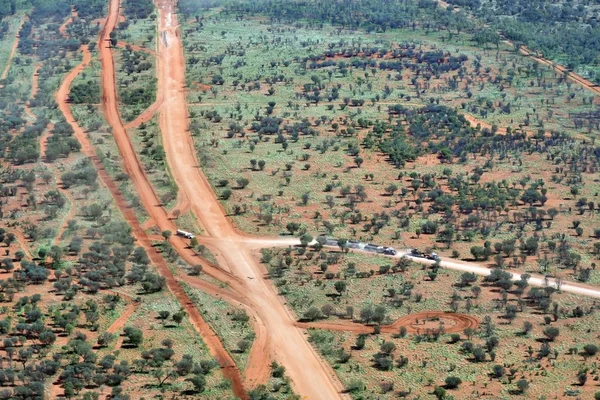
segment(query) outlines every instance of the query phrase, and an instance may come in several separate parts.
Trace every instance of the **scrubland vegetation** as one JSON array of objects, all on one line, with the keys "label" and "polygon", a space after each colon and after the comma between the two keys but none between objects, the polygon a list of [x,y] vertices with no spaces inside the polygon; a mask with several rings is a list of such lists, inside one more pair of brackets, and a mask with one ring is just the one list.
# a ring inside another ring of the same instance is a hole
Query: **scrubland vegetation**
[{"label": "scrubland vegetation", "polygon": [[[599,117],[597,90],[521,53],[521,44],[596,83],[600,82],[597,7],[593,2],[490,2],[485,0],[413,1],[178,1],[185,55],[190,128],[200,165],[231,220],[248,235],[301,237],[302,246],[256,250],[269,279],[352,398],[549,398],[553,395],[600,399],[598,364],[598,303],[592,299],[560,291],[566,280],[597,287],[600,283]],[[27,399],[57,397],[88,399],[185,398],[233,398],[232,388],[182,307],[197,308],[241,371],[248,365],[256,335],[246,310],[204,292],[193,282],[220,285],[197,265],[188,265],[169,242],[172,231],[160,231],[143,208],[104,116],[98,41],[108,4],[105,0],[13,0],[0,4],[0,75],[0,148],[0,398]],[[157,102],[156,7],[150,0],[123,0],[123,18],[108,39],[115,58],[119,112],[146,175],[178,227],[202,232],[191,212],[179,210],[178,189],[170,174],[157,114],[138,124],[135,120]],[[350,251],[345,240],[360,240],[388,246],[434,250],[444,257],[493,268],[488,277],[442,269],[439,263],[420,265],[406,258],[389,258]],[[191,304],[180,304],[166,286],[105,184],[113,180],[172,272],[182,280]],[[82,153],[82,144],[56,103],[55,94],[67,74],[82,62],[84,51],[91,52],[91,63],[73,80],[68,97],[73,115],[93,146],[102,169]],[[273,361],[268,382],[247,391],[250,399],[296,399],[284,367]],[[219,257],[197,239],[189,247],[219,269]],[[339,248],[307,244],[319,235],[341,238]],[[528,283],[533,273],[555,278],[558,284],[536,287]],[[525,273],[519,281],[511,280],[512,269]]]}]

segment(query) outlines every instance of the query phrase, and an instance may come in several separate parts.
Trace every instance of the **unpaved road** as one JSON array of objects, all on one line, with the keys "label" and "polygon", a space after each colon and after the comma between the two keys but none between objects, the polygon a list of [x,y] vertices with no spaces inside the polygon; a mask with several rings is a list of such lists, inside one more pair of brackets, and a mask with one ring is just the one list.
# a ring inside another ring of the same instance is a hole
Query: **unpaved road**
[{"label": "unpaved road", "polygon": [[[474,273],[478,275],[486,276],[490,274],[492,269],[476,263],[464,262],[443,258],[442,259],[440,266],[445,268]],[[590,286],[572,282],[565,281],[563,282],[558,282],[561,291],[596,298],[600,298],[600,288]],[[557,287],[557,281],[553,278],[546,279],[542,276],[534,274],[530,274],[529,284],[542,287],[549,286]],[[433,264],[433,261],[421,258],[411,257],[405,254],[413,261],[425,264]],[[517,271],[507,270],[505,271],[511,273],[513,280],[519,280],[524,273]]]},{"label": "unpaved road", "polygon": [[[98,47],[100,52],[102,69],[102,102],[107,121],[111,127],[118,147],[123,157],[128,158],[125,163],[127,171],[131,177],[141,198],[152,202],[149,211],[155,221],[170,222],[160,204],[147,180],[127,135],[118,111],[115,72],[112,52],[109,46],[109,35],[114,29],[119,18],[119,0],[111,0],[109,4],[109,12],[104,26],[99,38]],[[150,241],[134,216],[133,221],[127,221],[136,225],[134,229],[140,241],[146,242],[144,247],[149,246],[146,250],[161,275],[165,277],[168,287],[188,314],[193,325],[202,337],[212,355],[220,365],[225,377],[232,382],[232,390],[239,398],[246,398],[246,394],[244,389],[240,372],[232,358],[210,327],[204,320],[172,273],[164,260],[151,245]]]},{"label": "unpaved road", "polygon": [[25,111],[30,118],[34,120],[36,119],[36,115],[33,112],[30,107],[30,102],[36,95],[38,91],[39,87],[39,70],[43,64],[37,64],[34,68],[32,79],[32,86],[29,99],[26,103],[25,107]]},{"label": "unpaved road", "polygon": [[207,235],[219,239],[213,243],[220,252],[233,274],[242,280],[246,296],[268,330],[277,361],[285,366],[287,375],[291,378],[294,392],[311,400],[341,398],[342,386],[334,372],[317,354],[307,341],[301,330],[294,326],[295,318],[284,305],[271,284],[264,277],[266,272],[253,256],[249,249],[235,242],[240,236],[232,226],[196,160],[194,145],[188,130],[188,119],[185,92],[185,64],[174,2],[166,0],[157,0],[159,14],[159,53],[163,56],[158,59],[158,81],[165,98],[161,111],[160,124],[168,163],[179,190],[184,192],[190,201],[192,211],[203,227]]},{"label": "unpaved road", "polygon": [[[543,276],[538,274],[528,274],[531,276],[528,281],[531,285],[543,287],[547,286],[560,287],[560,291],[596,298],[600,298],[600,288],[569,281],[558,281],[552,277],[547,279]],[[288,238],[282,237],[279,238],[257,237],[250,238],[238,237],[239,242],[256,249],[272,247],[300,246],[300,239],[289,237]],[[460,261],[448,258],[441,257],[440,267],[467,272],[471,272],[483,276],[487,276],[492,272],[492,268],[477,263]],[[405,256],[411,260],[418,263],[430,265],[435,261],[409,256],[410,251],[406,249],[400,251],[394,256],[380,256],[399,259]],[[525,272],[510,270],[504,271],[511,273],[513,280],[520,280],[521,276]],[[348,250],[361,252],[363,251],[352,249]],[[331,248],[337,248],[339,247],[325,246]]]},{"label": "unpaved road", "polygon": [[[163,92],[159,91],[154,102],[146,109],[141,113],[132,121],[123,126],[127,129],[135,128],[144,123],[148,122],[155,114],[162,105],[163,99],[162,93]],[[130,47],[133,51],[144,52],[154,57],[161,57],[156,51],[148,49],[147,48],[131,44],[121,41],[117,41],[117,47],[121,48],[125,48]]]},{"label": "unpaved road", "polygon": [[[448,313],[441,311],[425,311],[404,316],[399,318],[391,324],[379,326],[381,332],[394,334],[399,332],[400,328],[404,327],[408,333],[425,333],[429,330],[421,325],[426,321],[434,321],[439,319],[441,323],[450,320],[451,325],[444,324],[444,333],[459,333],[468,328],[476,329],[479,325],[479,321],[474,317],[466,314]],[[305,329],[311,328],[346,332],[370,334],[374,333],[374,326],[370,326],[349,321],[329,322],[324,321],[320,322],[313,322],[307,323],[299,321],[296,325]],[[438,325],[428,329],[438,329]]]},{"label": "unpaved road", "polygon": [[[537,56],[535,52],[531,50],[526,46],[522,45],[519,49],[520,53],[542,64],[549,66],[559,73],[567,75],[569,79],[583,86],[583,87],[597,95],[600,95],[600,87],[589,80],[574,72],[569,71],[567,68],[560,64],[554,62],[546,58],[539,56]],[[513,42],[507,40],[507,42],[515,46]]]},{"label": "unpaved road", "polygon": [[[106,332],[111,333],[115,333],[121,331],[125,326],[131,317],[135,312],[139,306],[139,303],[137,303],[129,296],[119,292],[110,291],[112,294],[117,295],[124,299],[127,303],[126,307],[121,313],[117,319],[107,328]],[[123,336],[120,334],[113,350],[117,350],[121,348],[123,341]]]},{"label": "unpaved road", "polygon": [[[202,318],[180,286],[176,281],[163,258],[156,250],[140,225],[133,210],[120,192],[117,186],[106,171],[82,128],[78,125],[73,116],[67,101],[71,83],[80,72],[90,63],[91,55],[86,45],[81,47],[84,56],[83,61],[70,72],[62,83],[56,95],[56,100],[66,120],[74,128],[74,135],[82,145],[82,152],[90,158],[99,175],[100,179],[110,192],[125,219],[132,228],[133,234],[147,253],[152,262],[166,279],[168,286],[187,313],[194,328],[199,332],[211,353],[219,363],[226,378],[232,381],[234,393],[239,393],[239,398],[246,398],[240,376],[235,364],[214,333]],[[116,7],[116,13],[118,16],[118,1],[112,1],[112,7]],[[109,32],[103,32],[103,36],[108,36]],[[186,246],[181,240],[180,246]]]},{"label": "unpaved road", "polygon": [[223,288],[196,277],[188,276],[179,280],[210,295],[223,300],[235,307],[243,309],[247,312],[250,317],[250,323],[255,334],[255,338],[250,351],[244,375],[246,385],[252,387],[268,381],[270,374],[270,369],[269,356],[265,357],[265,351],[270,351],[271,347],[270,342],[270,337],[265,326],[256,310],[249,306],[246,298],[237,293],[233,292],[228,288]]},{"label": "unpaved road", "polygon": [[[564,66],[537,54],[538,53],[530,49],[526,45],[521,45],[519,49],[521,54],[534,60],[539,63],[549,66],[561,74],[567,74],[567,77],[573,81],[583,86],[583,87],[597,95],[600,95],[600,87],[589,80],[574,72],[571,72]],[[460,7],[451,5],[443,0],[437,0],[438,4],[445,9],[451,7],[454,12],[460,11]],[[516,46],[511,40],[505,38],[504,42],[514,47]],[[469,14],[469,18],[474,18],[473,16]],[[505,37],[501,32],[499,32],[502,37]]]}]

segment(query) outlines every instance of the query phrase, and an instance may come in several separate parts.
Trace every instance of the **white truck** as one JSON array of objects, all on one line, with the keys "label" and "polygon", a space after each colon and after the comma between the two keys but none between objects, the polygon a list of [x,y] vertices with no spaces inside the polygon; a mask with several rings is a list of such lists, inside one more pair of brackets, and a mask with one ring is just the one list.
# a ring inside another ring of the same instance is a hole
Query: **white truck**
[{"label": "white truck", "polygon": [[179,229],[177,229],[176,233],[179,237],[180,236],[184,237],[188,239],[192,239],[196,236],[195,235],[189,232]]}]

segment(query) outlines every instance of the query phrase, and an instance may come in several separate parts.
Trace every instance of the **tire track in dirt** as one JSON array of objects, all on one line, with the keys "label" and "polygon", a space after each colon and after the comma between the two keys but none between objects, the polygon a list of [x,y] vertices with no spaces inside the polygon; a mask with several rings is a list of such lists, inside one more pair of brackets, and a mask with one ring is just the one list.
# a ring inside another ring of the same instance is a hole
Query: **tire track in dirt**
[{"label": "tire track in dirt", "polygon": [[[399,318],[391,324],[379,326],[381,333],[399,333],[400,328],[404,327],[408,333],[425,333],[432,328],[419,328],[419,321],[423,322],[435,320],[450,320],[454,324],[449,326],[444,326],[444,333],[459,333],[468,328],[476,329],[479,325],[479,321],[474,317],[466,314],[448,313],[441,311],[426,311],[405,316]],[[306,329],[320,329],[347,332],[373,334],[376,327],[348,321],[341,321],[339,322],[297,322],[296,326]]]},{"label": "tire track in dirt", "polygon": [[72,7],[71,15],[59,28],[59,30],[60,34],[64,37],[68,36],[66,31],[68,26],[72,21],[73,23],[74,18],[78,17],[78,15],[77,11],[73,8]]},{"label": "tire track in dirt", "polygon": [[268,381],[270,374],[270,363],[264,360],[270,361],[269,354],[272,350],[267,329],[257,312],[251,306],[248,299],[239,294],[213,284],[196,277],[189,276],[184,279],[178,278],[179,281],[187,284],[192,287],[199,289],[210,295],[221,299],[233,306],[244,309],[250,316],[250,321],[255,337],[249,354],[246,368],[244,372],[245,382],[249,387],[253,387],[257,385]]},{"label": "tire track in dirt", "polygon": [[[163,101],[163,96],[162,91],[157,91],[157,95],[155,101],[132,121],[124,125],[126,130],[138,127],[140,125],[149,121],[156,113],[162,105]],[[156,58],[162,56],[157,52],[153,50],[143,47],[127,43],[123,41],[117,41],[117,47],[122,48],[127,48],[128,46],[133,50],[146,53]]]},{"label": "tire track in dirt", "polygon": [[336,399],[348,396],[341,394],[343,387],[332,368],[317,354],[300,329],[294,326],[295,318],[279,296],[271,283],[265,279],[267,272],[257,261],[249,249],[239,240],[242,236],[228,219],[198,163],[193,142],[189,134],[187,107],[185,96],[185,65],[174,1],[157,0],[156,4],[159,11],[159,52],[164,55],[158,61],[159,88],[164,86],[165,99],[161,113],[160,124],[167,160],[176,183],[191,201],[192,210],[208,236],[215,238],[214,244],[231,270],[242,282],[244,293],[251,302],[252,308],[258,313],[268,329],[277,360],[285,367],[295,392],[310,399]]},{"label": "tire track in dirt", "polygon": [[33,258],[28,246],[26,245],[27,241],[20,229],[15,229],[13,233],[14,233],[16,238],[19,245],[23,251],[28,257],[31,260]]},{"label": "tire track in dirt", "polygon": [[130,122],[125,125],[125,129],[131,129],[136,128],[142,124],[148,122],[156,113],[160,109],[164,100],[157,98],[150,106],[137,116],[134,120]]},{"label": "tire track in dirt", "polygon": [[40,159],[44,160],[46,156],[47,145],[47,141],[50,136],[50,132],[53,128],[53,125],[50,123],[48,127],[47,126],[44,132],[40,137],[39,143],[40,151]]},{"label": "tire track in dirt", "polygon": [[71,206],[68,214],[64,218],[62,223],[53,241],[53,245],[57,245],[59,242],[68,225],[68,222],[74,218],[77,212],[76,202],[69,191],[62,186],[62,184],[58,184],[57,187],[60,192],[67,197],[68,201],[69,201]]},{"label": "tire track in dirt", "polygon": [[26,103],[24,108],[26,113],[31,119],[35,120],[36,116],[31,109],[30,101],[34,98],[38,91],[39,87],[39,70],[43,64],[40,63],[35,66],[32,77],[32,87],[29,99]]},{"label": "tire track in dirt", "polygon": [[[113,334],[118,332],[122,330],[131,317],[135,312],[139,306],[139,303],[137,303],[129,296],[125,294],[117,292],[109,291],[113,294],[125,299],[128,303],[126,307],[122,312],[118,318],[107,328],[106,332]],[[123,336],[119,334],[114,350],[117,350],[121,348],[123,341]]]},{"label": "tire track in dirt", "polygon": [[[159,273],[165,277],[168,287],[180,303],[182,307],[187,313],[193,326],[200,334],[213,356],[220,364],[224,374],[228,379],[239,372],[216,336],[200,315],[175,279],[163,258],[152,245],[145,232],[141,227],[133,210],[120,192],[117,186],[103,166],[95,151],[84,132],[75,120],[70,109],[67,99],[71,83],[75,78],[90,62],[91,56],[87,46],[82,46],[81,50],[84,55],[83,61],[72,70],[63,81],[56,95],[56,100],[66,120],[74,130],[74,135],[81,144],[83,153],[90,158],[97,171],[100,179],[110,192],[128,224],[132,227],[133,234],[148,254],[149,258],[156,267]],[[229,277],[216,271],[211,267],[204,266],[204,271],[213,272],[216,279],[222,279],[226,282]],[[175,244],[177,248],[183,248],[187,245],[180,238],[174,238],[171,242]],[[200,259],[187,253],[185,258],[187,262],[199,263]],[[240,397],[245,398],[244,393]]]},{"label": "tire track in dirt", "polygon": [[[182,215],[190,211],[191,207],[190,202],[187,196],[182,191],[178,191],[175,205],[171,208],[170,212],[173,216],[173,214],[176,210],[179,211],[179,215]],[[175,218],[174,216],[171,218]]]},{"label": "tire track in dirt", "polygon": [[26,20],[26,17],[23,17],[20,24],[16,34],[15,39],[11,48],[10,54],[8,60],[7,59],[7,64],[0,78],[2,80],[6,79],[19,43],[20,37],[20,32],[23,25]]},{"label": "tire track in dirt", "polygon": [[161,55],[157,52],[146,47],[140,46],[122,41],[118,41],[117,43],[117,47],[121,48],[125,48],[130,47],[132,50],[146,53],[155,57],[161,57]]},{"label": "tire track in dirt", "polygon": [[[120,152],[124,159],[126,168],[146,209],[162,230],[168,229],[173,230],[174,226],[167,216],[146,177],[121,120],[118,108],[114,66],[111,48],[107,46],[109,35],[115,28],[119,15],[119,0],[111,0],[109,4],[109,10],[106,22],[100,34],[98,46],[101,55],[102,73],[102,101],[106,119],[113,130],[113,134]],[[213,356],[219,364],[225,377],[232,382],[232,388],[235,395],[243,399],[247,398],[240,372],[235,363],[216,335],[202,317],[177,281],[164,260],[151,245],[131,209],[127,208],[126,203],[122,203],[123,207],[131,213],[130,225],[135,226],[134,230],[138,236],[148,249],[150,258],[157,267],[159,273],[165,277],[168,287],[188,314],[192,323],[203,339]],[[174,237],[171,241],[176,249],[183,250],[179,253],[184,256],[190,252],[184,250],[188,247],[181,238]]]}]

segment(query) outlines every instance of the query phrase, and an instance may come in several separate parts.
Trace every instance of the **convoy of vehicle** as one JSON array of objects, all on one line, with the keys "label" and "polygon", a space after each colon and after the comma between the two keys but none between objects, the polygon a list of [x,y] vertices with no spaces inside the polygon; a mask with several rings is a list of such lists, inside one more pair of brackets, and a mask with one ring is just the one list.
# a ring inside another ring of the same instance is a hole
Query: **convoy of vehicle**
[{"label": "convoy of vehicle", "polygon": [[441,260],[438,254],[434,252],[422,252],[417,249],[411,249],[409,255],[413,257],[419,258],[423,258],[431,260],[437,261]]},{"label": "convoy of vehicle", "polygon": [[[392,247],[385,247],[380,245],[352,240],[345,241],[345,247],[352,249],[357,249],[375,253],[394,256],[398,252]],[[323,236],[319,236],[316,240],[327,246],[339,246],[339,240],[337,239]]]}]

